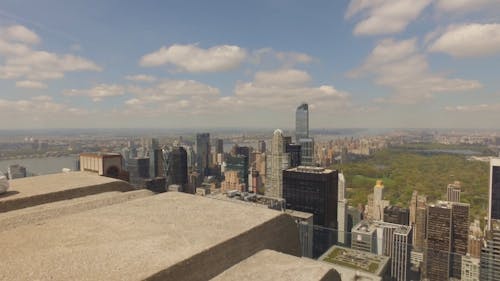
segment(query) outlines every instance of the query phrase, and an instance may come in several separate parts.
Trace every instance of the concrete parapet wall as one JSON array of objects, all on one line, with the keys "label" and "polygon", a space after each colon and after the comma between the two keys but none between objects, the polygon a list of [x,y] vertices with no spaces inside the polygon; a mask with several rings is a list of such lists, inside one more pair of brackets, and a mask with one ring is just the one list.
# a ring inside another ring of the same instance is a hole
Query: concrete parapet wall
[{"label": "concrete parapet wall", "polygon": [[16,210],[4,213],[0,213],[0,232],[8,230],[23,225],[42,223],[40,222],[47,219],[78,213],[84,211],[121,203],[135,199],[154,195],[154,193],[148,190],[135,190],[137,191],[123,192],[119,192],[115,191],[96,194],[78,198],[39,205],[32,207]]},{"label": "concrete parapet wall", "polygon": [[124,192],[134,190],[132,186],[126,182],[110,178],[103,177],[92,173],[84,172],[71,172],[18,179],[10,181],[11,185],[11,189],[6,193],[0,196],[0,213],[21,209],[43,204],[76,198],[105,192],[116,191]]}]

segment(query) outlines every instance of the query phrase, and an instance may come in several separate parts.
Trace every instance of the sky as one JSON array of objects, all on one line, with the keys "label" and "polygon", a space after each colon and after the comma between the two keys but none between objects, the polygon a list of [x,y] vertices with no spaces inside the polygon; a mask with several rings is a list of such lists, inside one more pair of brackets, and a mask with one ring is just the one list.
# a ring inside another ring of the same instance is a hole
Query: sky
[{"label": "sky", "polygon": [[295,108],[302,102],[310,103],[310,128],[500,128],[500,0],[322,0],[312,1],[294,0],[240,1],[228,0],[200,1],[184,0],[179,1],[3,0],[0,6],[0,107],[1,129],[94,128],[293,128]]}]

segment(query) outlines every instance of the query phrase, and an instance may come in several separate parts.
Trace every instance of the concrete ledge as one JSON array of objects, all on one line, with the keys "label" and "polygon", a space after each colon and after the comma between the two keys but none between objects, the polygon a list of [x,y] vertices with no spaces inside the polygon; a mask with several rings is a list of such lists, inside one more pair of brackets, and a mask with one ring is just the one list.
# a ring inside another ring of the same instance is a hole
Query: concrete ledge
[{"label": "concrete ledge", "polygon": [[341,281],[340,276],[332,267],[320,262],[315,261],[311,259],[296,257],[270,250],[263,250],[232,267],[211,280],[212,281],[254,280],[265,281]]},{"label": "concrete ledge", "polygon": [[168,192],[162,194],[129,201],[119,204],[46,220],[38,224],[23,225],[0,233],[0,280],[203,280],[209,280],[239,262],[263,249],[271,249],[298,256],[300,252],[298,232],[296,226],[291,217],[283,213],[267,209],[247,206],[175,192]]},{"label": "concrete ledge", "polygon": [[120,203],[135,199],[154,195],[153,191],[145,190],[135,190],[137,191],[121,192],[113,191],[67,200],[50,203],[12,211],[4,213],[0,213],[0,232],[4,231],[23,225],[39,223],[43,220],[78,213],[84,211]]},{"label": "concrete ledge", "polygon": [[81,197],[89,195],[112,191],[122,191],[120,192],[135,190],[132,186],[126,182],[116,179],[99,176],[97,174],[86,172],[71,172],[16,179],[10,181],[10,189],[7,193],[0,195],[0,213],[34,206],[58,201]]}]

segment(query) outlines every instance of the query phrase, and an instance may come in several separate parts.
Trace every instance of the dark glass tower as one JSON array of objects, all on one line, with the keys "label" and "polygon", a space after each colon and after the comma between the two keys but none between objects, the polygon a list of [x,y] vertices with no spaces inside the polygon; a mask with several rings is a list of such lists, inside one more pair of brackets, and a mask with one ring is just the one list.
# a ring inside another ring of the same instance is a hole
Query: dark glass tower
[{"label": "dark glass tower", "polygon": [[[490,179],[489,202],[489,206],[488,219],[490,222],[493,220],[500,220],[500,159],[491,159],[490,164]],[[491,229],[491,222],[489,224],[489,229]]]},{"label": "dark glass tower", "polygon": [[174,147],[168,155],[168,184],[184,185],[187,184],[188,178],[187,158],[187,154],[186,150],[182,147]]},{"label": "dark glass tower", "polygon": [[296,142],[298,143],[300,139],[304,139],[309,138],[309,114],[308,105],[307,103],[303,103],[297,107],[296,114],[296,125],[295,132]]},{"label": "dark glass tower", "polygon": [[210,137],[209,133],[200,133],[196,135],[196,165],[197,171],[202,179],[206,176],[208,175],[209,164],[210,146]]}]

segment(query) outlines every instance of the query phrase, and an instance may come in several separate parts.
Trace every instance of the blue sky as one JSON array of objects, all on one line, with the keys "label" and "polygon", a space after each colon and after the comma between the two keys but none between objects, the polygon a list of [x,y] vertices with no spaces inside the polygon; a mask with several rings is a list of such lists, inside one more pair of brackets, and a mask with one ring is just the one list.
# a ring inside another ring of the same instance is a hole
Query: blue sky
[{"label": "blue sky", "polygon": [[500,0],[397,0],[301,1],[42,1],[4,0],[0,6],[0,117],[7,121],[2,128],[149,127],[173,128],[234,127],[293,128],[295,107],[304,100],[311,105],[311,128],[368,127],[380,128],[401,127],[499,128],[500,106]]}]

